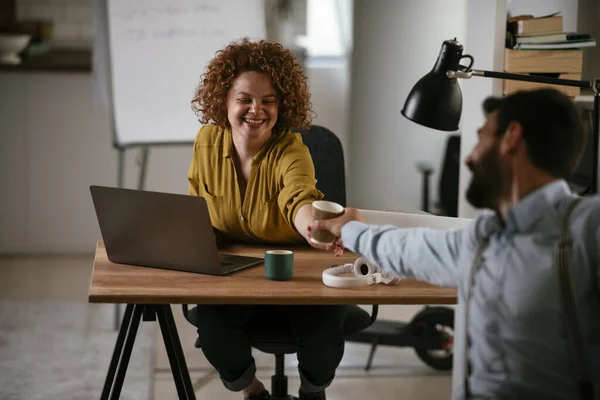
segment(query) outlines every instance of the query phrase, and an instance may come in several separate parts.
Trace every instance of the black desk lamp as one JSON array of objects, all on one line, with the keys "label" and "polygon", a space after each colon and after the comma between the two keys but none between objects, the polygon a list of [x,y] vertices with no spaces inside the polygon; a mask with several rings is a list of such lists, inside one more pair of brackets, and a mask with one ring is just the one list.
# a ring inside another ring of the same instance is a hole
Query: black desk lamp
[{"label": "black desk lamp", "polygon": [[[401,112],[405,117],[414,122],[427,127],[444,131],[457,131],[462,109],[462,94],[456,78],[468,79],[473,76],[535,82],[578,87],[585,89],[592,89],[594,93],[593,122],[593,138],[594,142],[592,179],[590,193],[595,194],[597,190],[597,177],[599,142],[600,80],[597,78],[591,81],[570,80],[546,77],[525,75],[472,69],[474,58],[470,55],[462,55],[463,47],[457,39],[444,41],[438,58],[432,70],[415,84],[408,96]],[[459,64],[462,58],[469,58],[470,64],[466,67]]]}]

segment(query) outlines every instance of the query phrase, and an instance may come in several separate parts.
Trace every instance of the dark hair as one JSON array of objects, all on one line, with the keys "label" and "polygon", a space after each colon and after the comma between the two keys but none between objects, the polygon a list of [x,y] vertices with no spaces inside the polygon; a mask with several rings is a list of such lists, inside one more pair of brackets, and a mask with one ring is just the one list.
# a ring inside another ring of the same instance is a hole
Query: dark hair
[{"label": "dark hair", "polygon": [[532,90],[519,91],[501,98],[495,97],[488,97],[483,104],[483,108],[486,114],[498,110],[497,136],[503,135],[511,122],[518,122],[522,127],[523,137],[528,147],[528,154],[533,164],[545,171],[558,178],[566,178],[572,174],[578,166],[587,140],[587,131],[583,129],[579,113],[572,100],[565,94],[555,89],[545,88]]},{"label": "dark hair", "polygon": [[279,102],[278,118],[273,130],[275,134],[295,128],[308,129],[312,121],[312,115],[310,97],[307,87],[307,79],[300,64],[292,52],[278,43],[262,40],[256,42],[245,39],[229,43],[224,49],[218,51],[215,56],[207,65],[196,90],[192,102],[192,108],[201,123],[206,124],[211,122],[223,128],[230,128],[227,116],[226,98],[235,78],[242,72],[249,71],[257,71],[267,75],[277,94]]}]

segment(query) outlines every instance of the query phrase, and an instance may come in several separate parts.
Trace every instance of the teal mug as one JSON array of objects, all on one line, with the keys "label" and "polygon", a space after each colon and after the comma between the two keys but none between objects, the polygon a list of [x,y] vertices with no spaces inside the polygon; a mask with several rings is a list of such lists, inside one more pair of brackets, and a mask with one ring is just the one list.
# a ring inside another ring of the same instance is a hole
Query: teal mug
[{"label": "teal mug", "polygon": [[265,268],[264,273],[266,278],[279,281],[288,280],[293,277],[294,255],[292,251],[286,250],[269,250],[265,252],[264,261]]}]

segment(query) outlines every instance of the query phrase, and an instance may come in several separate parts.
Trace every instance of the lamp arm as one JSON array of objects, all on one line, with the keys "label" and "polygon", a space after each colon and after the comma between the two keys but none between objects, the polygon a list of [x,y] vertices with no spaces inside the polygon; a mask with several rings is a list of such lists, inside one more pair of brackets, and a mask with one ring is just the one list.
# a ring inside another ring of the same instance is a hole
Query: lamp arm
[{"label": "lamp arm", "polygon": [[543,76],[519,74],[481,70],[468,70],[464,71],[460,70],[458,71],[447,71],[446,75],[449,78],[457,78],[468,79],[474,76],[503,79],[520,81],[524,81],[559,85],[566,86],[579,87],[583,89],[598,89],[598,80],[586,81],[563,79]]}]

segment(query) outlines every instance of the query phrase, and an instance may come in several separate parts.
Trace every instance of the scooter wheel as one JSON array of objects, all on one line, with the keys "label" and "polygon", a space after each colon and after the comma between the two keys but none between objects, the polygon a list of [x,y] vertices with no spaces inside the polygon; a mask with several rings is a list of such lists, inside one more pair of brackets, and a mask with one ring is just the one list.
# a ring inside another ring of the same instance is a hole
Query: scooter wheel
[{"label": "scooter wheel", "polygon": [[453,365],[454,322],[454,311],[450,309],[430,310],[419,320],[420,324],[427,324],[431,328],[435,329],[442,339],[443,345],[442,349],[419,348],[415,348],[415,352],[424,363],[437,370],[447,371],[452,369]]}]

